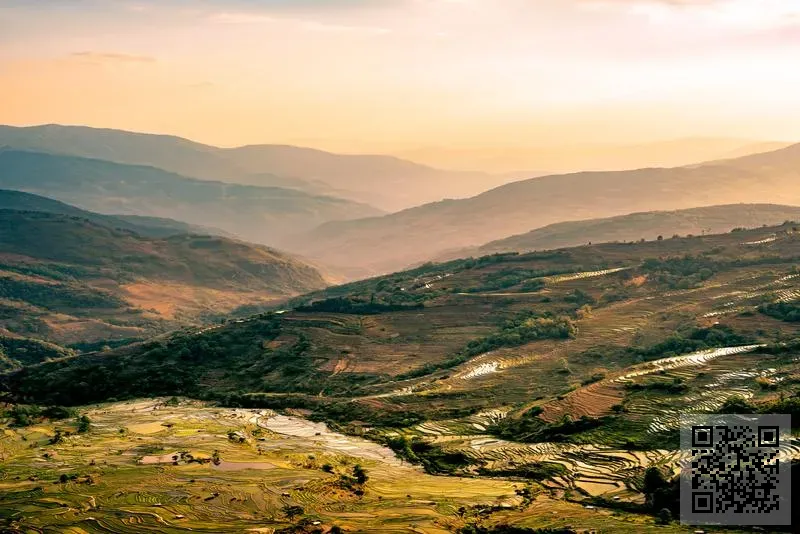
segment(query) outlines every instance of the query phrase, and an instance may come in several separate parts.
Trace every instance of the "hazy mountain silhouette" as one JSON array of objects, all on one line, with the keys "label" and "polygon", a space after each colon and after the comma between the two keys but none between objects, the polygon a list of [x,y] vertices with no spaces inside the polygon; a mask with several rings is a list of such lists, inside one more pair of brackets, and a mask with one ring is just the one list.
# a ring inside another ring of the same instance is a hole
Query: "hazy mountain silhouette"
[{"label": "hazy mountain silhouette", "polygon": [[271,244],[292,232],[313,227],[327,221],[375,215],[382,212],[369,206],[338,198],[311,194],[287,188],[249,186],[193,179],[152,167],[124,165],[101,160],[14,150],[0,150],[0,187],[44,195],[90,210],[107,213],[175,218],[193,224],[218,227],[250,241]]},{"label": "hazy mountain silhouette", "polygon": [[367,268],[376,273],[394,270],[435,256],[446,250],[479,245],[557,222],[613,216],[644,211],[681,209],[732,203],[767,203],[800,204],[800,143],[777,151],[734,159],[676,168],[655,168],[616,172],[585,172],[536,178],[507,184],[468,199],[437,202],[381,217],[324,224],[313,231],[293,240],[294,249],[331,265]]},{"label": "hazy mountain silhouette", "polygon": [[425,147],[395,153],[400,157],[444,168],[479,170],[486,172],[507,174],[518,179],[538,175],[584,171],[606,171],[653,167],[672,167],[775,150],[789,146],[789,142],[756,141],[732,138],[687,138],[629,145],[615,144],[586,144],[546,146],[514,146],[455,148],[441,147]]},{"label": "hazy mountain silhouette", "polygon": [[17,149],[105,160],[123,164],[151,166],[190,177],[240,184],[290,188],[314,194],[332,195],[373,205],[387,211],[394,211],[445,198],[470,196],[512,180],[508,177],[475,172],[459,172],[439,170],[389,156],[375,155],[342,155],[306,148],[278,145],[256,145],[226,149],[194,142],[179,137],[75,126],[45,125],[30,127],[0,126],[0,145]]}]

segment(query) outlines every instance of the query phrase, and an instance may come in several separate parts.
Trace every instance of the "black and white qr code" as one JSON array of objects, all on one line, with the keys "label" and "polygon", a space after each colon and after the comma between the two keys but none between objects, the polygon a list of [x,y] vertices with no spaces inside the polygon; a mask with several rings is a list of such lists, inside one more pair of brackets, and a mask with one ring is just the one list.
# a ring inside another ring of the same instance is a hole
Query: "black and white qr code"
[{"label": "black and white qr code", "polygon": [[791,418],[787,415],[738,415],[705,414],[682,416],[681,421],[681,521],[686,524],[753,525],[791,525],[791,502],[790,461],[793,448],[791,444]]}]

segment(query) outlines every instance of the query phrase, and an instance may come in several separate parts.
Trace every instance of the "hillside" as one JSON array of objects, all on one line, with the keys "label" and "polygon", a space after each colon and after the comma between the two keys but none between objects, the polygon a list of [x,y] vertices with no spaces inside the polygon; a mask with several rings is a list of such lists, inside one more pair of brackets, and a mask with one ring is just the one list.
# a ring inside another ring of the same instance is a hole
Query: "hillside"
[{"label": "hillside", "polygon": [[151,167],[124,165],[99,160],[12,150],[0,150],[0,187],[39,194],[94,211],[118,214],[173,218],[196,225],[217,227],[250,241],[270,244],[298,230],[308,229],[327,221],[375,215],[381,213],[372,207],[337,198],[312,195],[291,189],[237,185],[193,179]]},{"label": "hillside", "polygon": [[326,282],[315,268],[275,250],[221,237],[180,234],[161,238],[144,236],[125,229],[100,224],[102,217],[85,218],[53,213],[0,209],[0,327],[19,334],[65,343],[141,337],[186,324],[196,324],[205,318],[247,304],[265,303],[323,287]]},{"label": "hillside", "polygon": [[[686,328],[712,325],[712,316],[756,339],[776,335],[776,329],[794,332],[796,327],[761,315],[739,314],[776,297],[788,302],[797,297],[795,264],[800,255],[800,232],[792,225],[698,237],[631,243],[611,243],[533,253],[496,255],[452,261],[309,293],[289,302],[287,313],[259,315],[200,335],[179,333],[141,347],[124,348],[102,355],[80,357],[68,364],[43,368],[55,380],[72,366],[123,365],[130,375],[127,387],[131,395],[222,395],[238,392],[289,392],[349,396],[391,391],[415,377],[436,390],[461,383],[454,378],[474,368],[477,361],[510,356],[540,346],[552,351],[571,339],[570,359],[579,345],[583,350],[621,343],[635,332],[609,326],[615,323],[628,324],[642,305],[660,310],[637,316],[636,344],[649,345]],[[152,385],[143,391],[150,365],[166,365],[161,356],[173,358],[185,344],[195,365],[177,372],[182,384],[177,390]],[[737,291],[751,284],[761,288],[736,298],[736,308],[720,298],[689,296],[706,292],[717,294]],[[67,402],[69,391],[58,387],[41,393],[54,402]],[[437,408],[420,404],[425,396],[397,399],[427,413]],[[100,391],[82,392],[81,403],[102,400]],[[215,370],[222,365],[235,371],[219,377]],[[506,395],[515,395],[509,382]],[[602,365],[618,365],[612,358]]]},{"label": "hillside", "polygon": [[468,199],[438,202],[380,217],[329,223],[292,240],[298,244],[293,246],[287,241],[284,246],[336,267],[355,266],[369,269],[376,273],[392,271],[434,257],[447,250],[475,246],[558,222],[616,216],[634,212],[682,209],[733,203],[767,203],[800,204],[800,144],[782,150],[735,159],[670,169],[645,169],[617,172],[590,172],[542,177],[511,183]]},{"label": "hillside", "polygon": [[637,241],[641,239],[653,240],[660,236],[664,237],[724,233],[736,228],[754,228],[774,225],[786,221],[800,221],[800,207],[765,204],[736,204],[681,210],[636,213],[608,218],[556,223],[522,234],[490,242],[482,246],[449,251],[439,256],[437,261],[473,256],[477,257],[492,254],[516,251],[520,252],[568,247],[592,243]]},{"label": "hillside", "polygon": [[20,211],[34,211],[59,214],[87,219],[100,225],[132,231],[142,235],[153,237],[164,237],[172,235],[189,233],[215,235],[227,235],[223,230],[197,225],[193,225],[172,219],[152,217],[127,215],[104,215],[80,209],[65,203],[41,196],[25,192],[0,189],[0,209],[8,209]]},{"label": "hillside", "polygon": [[75,355],[74,351],[44,341],[11,335],[0,330],[0,372],[19,369],[25,366],[41,363],[45,361]]},{"label": "hillside", "polygon": [[44,125],[31,127],[0,126],[0,147],[102,160],[130,165],[155,167],[184,176],[222,182],[292,189],[315,195],[333,196],[376,206],[384,211],[395,211],[444,198],[467,197],[509,181],[509,177],[495,176],[486,173],[445,171],[388,156],[374,155],[341,155],[307,148],[277,145],[256,145],[226,149],[202,144],[177,137],[73,126]]},{"label": "hillside", "polygon": [[[347,525],[351,531],[390,531],[400,517],[456,525],[464,517],[575,533],[596,528],[619,533],[686,532],[678,523],[656,524],[664,508],[677,515],[673,474],[679,457],[678,415],[685,413],[799,413],[800,298],[800,227],[784,225],[722,234],[631,243],[607,243],[552,251],[457,260],[327,289],[297,298],[282,310],[203,329],[174,332],[135,345],[30,364],[0,374],[0,395],[14,406],[7,418],[27,424],[6,430],[10,475],[1,481],[0,511],[16,510],[29,501],[39,505],[19,524],[66,527],[84,523],[83,508],[113,531],[134,532],[143,525],[157,527],[153,514],[174,518],[175,524],[224,531],[243,514],[255,525],[287,525],[280,514],[291,503],[300,503],[309,520]],[[56,404],[75,406],[89,418],[89,430],[68,434],[78,423],[49,420],[45,412],[72,413]],[[498,489],[503,484],[505,499],[453,509],[452,502]],[[789,458],[800,458],[800,441],[787,435],[781,446]],[[55,498],[78,511],[54,515],[44,506]],[[146,496],[151,500],[135,510],[141,518],[131,527],[132,504]],[[29,467],[43,447],[47,452],[33,478]],[[347,478],[356,462],[369,476]],[[653,468],[659,476],[661,492],[652,490]]]}]

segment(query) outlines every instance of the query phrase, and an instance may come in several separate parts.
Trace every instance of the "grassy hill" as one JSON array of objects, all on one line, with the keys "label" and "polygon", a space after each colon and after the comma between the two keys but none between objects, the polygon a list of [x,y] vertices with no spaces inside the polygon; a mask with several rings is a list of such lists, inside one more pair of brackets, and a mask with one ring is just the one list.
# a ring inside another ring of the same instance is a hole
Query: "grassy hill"
[{"label": "grassy hill", "polygon": [[195,225],[218,227],[250,241],[268,244],[285,237],[290,233],[311,228],[326,221],[373,215],[381,213],[372,207],[333,197],[317,196],[291,189],[237,185],[188,178],[152,167],[125,165],[100,160],[12,150],[0,150],[0,187],[40,194],[90,210],[131,215],[174,218]]},{"label": "grassy hill", "polygon": [[277,145],[256,145],[227,149],[201,144],[177,137],[73,126],[44,125],[24,128],[0,126],[0,147],[103,160],[130,165],[155,167],[174,173],[207,180],[267,187],[279,187],[302,191],[309,194],[339,197],[376,206],[383,210],[394,211],[445,198],[470,196],[507,182],[510,178],[475,172],[459,172],[436,169],[389,156],[373,155],[342,155],[300,147]]},{"label": "grassy hill", "polygon": [[590,172],[534,178],[505,185],[468,199],[443,201],[379,217],[328,223],[297,239],[293,250],[334,266],[357,266],[370,269],[375,273],[391,271],[434,257],[446,250],[475,246],[557,222],[615,216],[644,211],[682,209],[733,203],[767,203],[800,204],[800,144],[779,151],[687,167],[610,172]]},{"label": "grassy hill", "polygon": [[438,261],[473,256],[482,256],[498,253],[543,250],[597,243],[619,241],[655,240],[659,236],[664,237],[724,233],[736,228],[756,228],[762,226],[771,226],[786,221],[800,220],[800,207],[765,204],[737,204],[680,210],[636,213],[608,218],[556,223],[522,234],[494,241],[478,247],[450,251],[437,257]]},{"label": "grassy hill", "polygon": [[183,324],[195,324],[206,316],[247,304],[263,303],[324,287],[325,281],[317,270],[301,261],[269,248],[215,236],[179,234],[161,238],[146,236],[118,227],[115,219],[94,215],[89,219],[66,214],[0,209],[0,327],[21,334],[66,343],[74,343],[105,339],[141,337]]}]

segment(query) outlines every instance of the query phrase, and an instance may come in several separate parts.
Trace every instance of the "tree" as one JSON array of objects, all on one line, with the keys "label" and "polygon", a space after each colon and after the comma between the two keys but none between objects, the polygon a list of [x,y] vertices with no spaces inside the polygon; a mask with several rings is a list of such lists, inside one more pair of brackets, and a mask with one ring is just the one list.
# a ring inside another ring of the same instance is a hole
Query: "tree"
[{"label": "tree", "polygon": [[353,469],[353,475],[358,483],[362,485],[366,483],[369,478],[365,470],[360,466],[362,465],[356,464]]},{"label": "tree", "polygon": [[293,521],[295,517],[302,515],[306,512],[303,507],[295,505],[285,505],[283,508],[283,513],[287,516],[290,521]]},{"label": "tree", "polygon": [[63,435],[61,430],[56,428],[54,436],[50,439],[49,443],[52,444],[58,444],[63,442]]},{"label": "tree", "polygon": [[91,423],[91,420],[85,415],[81,415],[78,419],[78,424],[77,433],[85,433],[89,431]]},{"label": "tree", "polygon": [[728,414],[750,414],[755,412],[755,409],[743,396],[736,395],[727,399],[719,409],[719,413]]},{"label": "tree", "polygon": [[659,468],[651,466],[646,469],[644,477],[644,486],[643,490],[646,495],[650,495],[663,488],[667,485],[667,481]]}]

